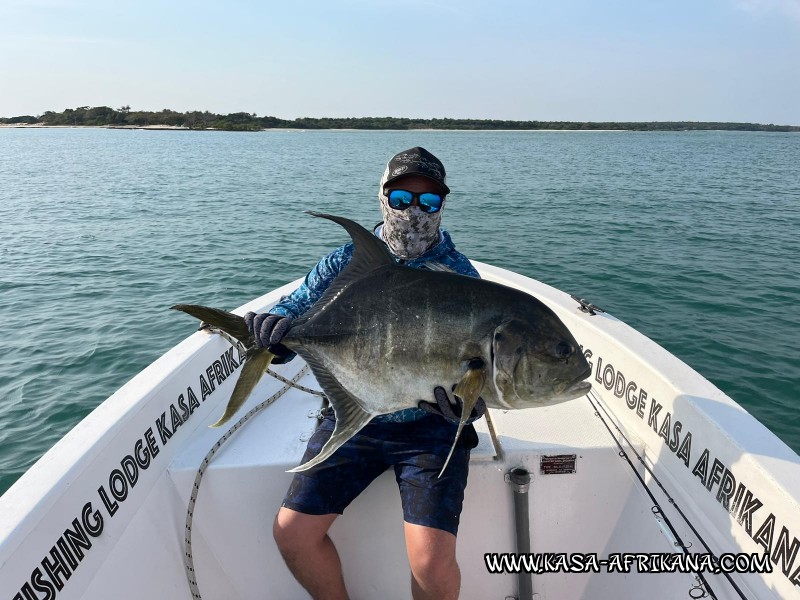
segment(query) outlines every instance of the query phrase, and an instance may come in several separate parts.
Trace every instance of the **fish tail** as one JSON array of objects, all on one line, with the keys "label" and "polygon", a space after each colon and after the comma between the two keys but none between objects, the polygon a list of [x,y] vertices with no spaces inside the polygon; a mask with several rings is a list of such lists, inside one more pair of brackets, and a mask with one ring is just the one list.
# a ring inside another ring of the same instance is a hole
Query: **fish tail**
[{"label": "fish tail", "polygon": [[242,371],[237,381],[224,413],[220,419],[209,427],[216,428],[222,425],[230,419],[249,397],[256,385],[270,365],[275,355],[264,348],[248,350]]},{"label": "fish tail", "polygon": [[241,342],[250,349],[246,353],[244,366],[221,418],[209,427],[216,428],[227,422],[246,401],[259,381],[270,365],[275,355],[264,348],[255,347],[253,338],[248,330],[243,317],[218,309],[198,305],[180,304],[170,308],[184,312],[228,334]]},{"label": "fish tail", "polygon": [[171,309],[182,311],[214,327],[218,328],[248,346],[253,342],[253,338],[248,330],[243,317],[229,312],[214,308],[199,305],[185,304],[179,304],[171,307]]}]

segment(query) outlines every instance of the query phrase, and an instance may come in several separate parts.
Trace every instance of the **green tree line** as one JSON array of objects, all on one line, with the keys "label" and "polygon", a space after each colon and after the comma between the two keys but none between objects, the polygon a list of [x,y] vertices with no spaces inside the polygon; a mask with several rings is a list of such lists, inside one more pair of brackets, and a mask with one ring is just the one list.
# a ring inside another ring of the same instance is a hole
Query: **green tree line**
[{"label": "green tree line", "polygon": [[530,130],[534,129],[555,130],[614,130],[659,131],[721,130],[799,132],[800,126],[748,123],[712,122],[615,122],[525,121],[483,119],[415,119],[391,117],[323,118],[302,118],[287,120],[271,116],[258,116],[254,113],[238,112],[224,115],[203,111],[178,112],[168,109],[157,111],[132,111],[128,105],[115,110],[105,106],[97,107],[84,106],[59,112],[47,111],[38,116],[26,115],[0,119],[0,124],[37,124],[55,126],[93,126],[122,127],[171,126],[197,130],[256,131],[275,128],[314,129],[410,130],[417,129],[494,130]]}]

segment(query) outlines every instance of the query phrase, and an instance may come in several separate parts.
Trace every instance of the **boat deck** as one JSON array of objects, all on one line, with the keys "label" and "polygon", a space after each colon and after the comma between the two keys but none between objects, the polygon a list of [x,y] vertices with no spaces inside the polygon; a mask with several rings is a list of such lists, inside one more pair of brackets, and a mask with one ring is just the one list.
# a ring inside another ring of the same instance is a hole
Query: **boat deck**
[{"label": "boat deck", "polygon": [[[800,520],[800,458],[731,399],[668,352],[609,314],[587,315],[563,292],[495,267],[478,265],[484,277],[533,293],[552,308],[578,338],[593,368],[590,396],[551,407],[511,411],[490,411],[500,450],[497,454],[485,423],[478,422],[480,445],[473,451],[457,550],[462,573],[462,599],[505,599],[517,596],[517,576],[510,572],[490,573],[484,556],[515,552],[514,495],[506,477],[511,469],[525,467],[531,474],[529,517],[533,555],[611,559],[619,553],[658,553],[668,556],[733,553],[760,558],[767,547],[770,571],[752,570],[730,576],[673,572],[644,573],[634,564],[629,572],[550,572],[533,574],[533,592],[536,599],[699,598],[737,599],[798,598]],[[286,470],[298,465],[317,420],[321,397],[290,387],[272,377],[263,377],[235,420],[274,397],[275,401],[250,417],[232,433],[206,427],[217,420],[232,391],[241,359],[222,336],[198,331],[131,380],[62,439],[0,499],[0,588],[7,597],[28,600],[50,590],[60,598],[190,598],[199,599],[307,598],[288,572],[272,539],[271,524],[292,477]],[[330,531],[340,554],[351,598],[410,598],[400,499],[392,472],[381,475],[336,521]],[[264,311],[299,283],[295,281],[237,309]],[[575,470],[547,475],[542,467],[574,454]],[[299,375],[304,364],[300,358],[274,369],[287,378]],[[305,373],[298,383],[318,390],[314,377]]]},{"label": "boat deck", "polygon": [[[674,552],[651,511],[652,504],[586,397],[556,406],[510,413],[490,411],[503,457],[498,459],[484,419],[478,425],[480,445],[474,450],[459,535],[458,552],[464,598],[504,598],[516,595],[516,575],[488,572],[483,554],[515,552],[513,494],[504,474],[520,465],[531,471],[530,514],[533,553],[595,553],[600,560],[616,552]],[[305,446],[316,425],[321,398],[292,388],[250,419],[215,454],[202,479],[193,516],[190,548],[201,598],[306,598],[284,565],[271,537],[271,523],[292,477],[286,470],[299,464]],[[403,536],[402,511],[392,471],[382,474],[336,521],[330,533],[341,555],[347,584],[353,598],[410,598],[409,574]],[[537,598],[619,598],[649,590],[658,598],[683,598],[696,581],[688,574],[593,573],[554,573],[533,575],[533,588]],[[139,512],[126,535],[128,545],[141,548],[147,539],[155,539],[168,523],[183,523],[190,496],[201,463],[224,429],[199,428],[187,448],[173,460],[167,472],[171,485],[153,493],[152,509]],[[152,548],[154,554],[164,553],[163,560],[145,559],[150,568],[162,570],[153,578],[162,594],[168,580],[175,596],[188,593],[187,579],[175,576],[174,559],[177,548]],[[539,469],[542,456],[576,455],[575,473],[543,475]],[[267,398],[281,384],[268,377],[263,380],[253,398]],[[275,368],[288,378],[298,373],[302,360]],[[318,390],[315,379],[308,373],[298,383]],[[118,547],[109,559],[128,560],[126,549]],[[130,582],[141,595],[143,583],[138,577]],[[175,531],[175,544],[184,539],[184,531]],[[167,500],[174,513],[163,519]],[[99,578],[94,582],[101,590],[108,583]]]}]

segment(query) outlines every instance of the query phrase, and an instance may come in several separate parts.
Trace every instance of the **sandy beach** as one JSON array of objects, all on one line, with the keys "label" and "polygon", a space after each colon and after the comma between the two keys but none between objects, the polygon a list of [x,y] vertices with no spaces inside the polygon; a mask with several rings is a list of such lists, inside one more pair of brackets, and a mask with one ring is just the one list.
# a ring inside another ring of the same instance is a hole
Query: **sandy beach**
[{"label": "sandy beach", "polygon": [[189,128],[180,126],[158,125],[147,125],[143,126],[129,125],[99,125],[95,126],[87,125],[55,125],[33,124],[15,123],[17,124],[0,124],[0,128],[15,128],[28,129],[51,128],[72,128],[95,129],[127,129],[136,130],[140,129],[145,130],[190,130]]}]

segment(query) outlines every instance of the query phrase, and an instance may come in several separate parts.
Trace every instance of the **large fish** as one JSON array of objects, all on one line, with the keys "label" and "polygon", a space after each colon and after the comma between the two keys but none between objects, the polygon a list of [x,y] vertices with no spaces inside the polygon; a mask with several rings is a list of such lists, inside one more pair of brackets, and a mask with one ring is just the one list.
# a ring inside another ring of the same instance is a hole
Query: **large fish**
[{"label": "large fish", "polygon": [[[591,369],[573,336],[555,314],[539,300],[520,290],[443,270],[420,270],[396,264],[385,245],[366,229],[346,218],[311,212],[315,216],[331,219],[345,228],[356,246],[351,261],[311,309],[294,321],[281,343],[301,356],[307,362],[334,409],[337,421],[333,433],[316,457],[291,471],[304,471],[322,462],[377,415],[417,406],[420,400],[431,400],[434,387],[454,388],[464,405],[453,448],[469,414],[480,396],[489,408],[520,409],[563,402],[586,394],[592,385],[585,381]],[[256,347],[242,317],[221,310],[195,305],[172,306],[224,331],[244,343],[248,350],[245,364],[223,416],[213,426],[222,425],[243,404],[275,356],[266,349]]]}]

